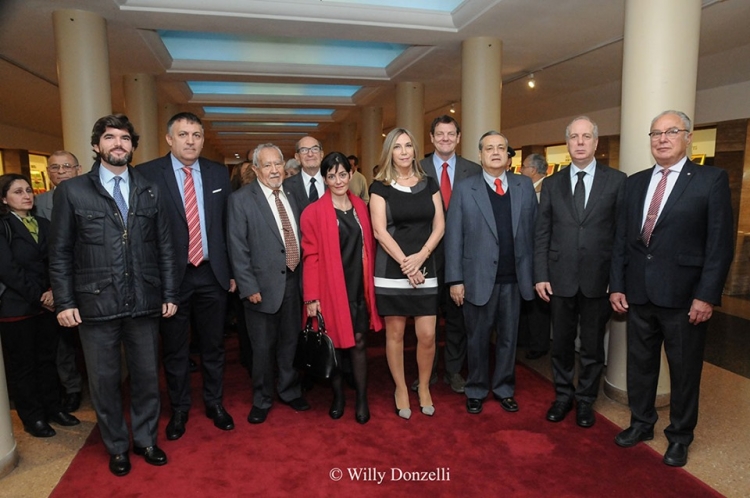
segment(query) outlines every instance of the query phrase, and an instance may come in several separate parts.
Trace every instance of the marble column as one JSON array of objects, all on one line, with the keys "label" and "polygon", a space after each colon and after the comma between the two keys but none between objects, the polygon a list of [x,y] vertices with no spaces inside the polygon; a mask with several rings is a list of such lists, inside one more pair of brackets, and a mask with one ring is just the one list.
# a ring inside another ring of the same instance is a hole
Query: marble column
[{"label": "marble column", "polygon": [[[701,12],[701,0],[627,0],[625,14],[624,45],[621,112],[620,170],[630,175],[654,165],[648,135],[652,119],[662,111],[670,109],[681,110],[694,119]],[[626,360],[627,356],[626,323],[622,318],[611,321],[607,367],[604,389],[607,396],[623,403],[627,403]],[[667,361],[662,354],[662,365],[657,392],[656,406],[668,405],[670,391]]]},{"label": "marble column", "polygon": [[346,120],[341,125],[338,140],[339,151],[348,156],[351,155],[357,155],[357,121]]},{"label": "marble column", "polygon": [[158,104],[157,122],[158,152],[159,156],[163,156],[170,152],[170,147],[165,138],[167,131],[167,124],[173,116],[180,112],[178,105],[170,102],[162,102]]},{"label": "marble column", "polygon": [[417,161],[421,160],[424,155],[424,140],[425,136],[424,131],[424,83],[403,82],[396,85],[396,127],[407,129],[414,137],[419,154]]},{"label": "marble column", "polygon": [[63,139],[65,149],[75,154],[79,159],[83,172],[90,170],[92,163],[91,131],[95,122],[101,117],[111,114],[112,109],[106,21],[99,16],[90,12],[75,10],[59,10],[52,13],[55,40],[62,119]]},{"label": "marble column", "polygon": [[360,117],[361,143],[360,172],[370,181],[373,177],[372,171],[374,166],[378,164],[383,144],[383,139],[382,134],[383,126],[382,107],[367,106],[362,108]]},{"label": "marble column", "polygon": [[502,43],[500,39],[491,37],[477,37],[465,40],[462,44],[462,80],[461,101],[462,155],[470,160],[478,162],[478,143],[481,136],[489,130],[501,131],[502,57]]},{"label": "marble column", "polygon": [[159,157],[159,143],[164,140],[164,135],[160,132],[161,128],[157,119],[159,107],[157,100],[156,84],[154,76],[149,74],[131,74],[123,76],[123,83],[125,102],[125,111],[140,137],[138,147],[134,153],[132,164],[140,164]]}]

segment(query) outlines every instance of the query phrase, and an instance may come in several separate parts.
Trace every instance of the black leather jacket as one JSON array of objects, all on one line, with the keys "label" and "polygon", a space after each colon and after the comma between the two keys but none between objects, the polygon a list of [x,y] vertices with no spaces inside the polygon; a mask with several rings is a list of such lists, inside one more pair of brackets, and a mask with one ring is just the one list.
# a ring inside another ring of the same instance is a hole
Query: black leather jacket
[{"label": "black leather jacket", "polygon": [[172,240],[167,218],[157,188],[129,166],[130,186],[128,224],[126,231],[114,200],[102,186],[99,176],[100,163],[96,162],[89,173],[61,183],[55,191],[53,216],[50,240],[50,276],[57,312],[78,307],[82,322],[102,321],[125,317],[160,316],[163,303],[178,303],[178,291]]}]

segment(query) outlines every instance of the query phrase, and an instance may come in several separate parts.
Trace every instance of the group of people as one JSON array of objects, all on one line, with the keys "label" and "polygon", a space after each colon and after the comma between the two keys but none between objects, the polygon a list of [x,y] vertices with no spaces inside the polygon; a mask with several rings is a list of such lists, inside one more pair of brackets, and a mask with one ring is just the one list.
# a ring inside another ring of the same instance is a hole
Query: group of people
[{"label": "group of people", "polygon": [[[732,257],[732,213],[727,176],[722,169],[692,164],[686,155],[692,134],[691,120],[679,111],[667,111],[654,118],[649,134],[656,167],[630,177],[595,160],[598,126],[585,115],[572,120],[565,132],[572,165],[545,179],[543,158],[528,157],[519,176],[508,171],[514,152],[502,132],[487,131],[478,142],[479,165],[455,154],[462,135],[458,123],[448,114],[434,119],[429,133],[435,152],[420,161],[419,145],[408,130],[397,127],[387,135],[367,200],[351,190],[357,159],[335,151],[325,155],[320,141],[307,135],[294,148],[301,172],[287,177],[282,151],[273,144],[257,145],[250,158],[254,181],[244,170],[234,189],[226,167],[201,157],[204,127],[196,114],[178,113],[167,124],[168,155],[133,168],[130,163],[139,138],[126,115],[107,115],[95,123],[90,141],[97,158],[90,172],[58,182],[50,217],[36,211],[29,179],[13,174],[0,176],[3,218],[0,227],[0,325],[16,407],[26,430],[38,438],[55,435],[48,422],[72,426],[79,421],[62,408],[56,386],[57,325],[78,329],[87,367],[91,397],[112,473],[121,477],[130,471],[130,436],[122,410],[120,351],[124,346],[130,381],[133,452],[155,466],[168,463],[166,454],[157,444],[160,345],[172,412],[165,434],[170,441],[185,435],[191,406],[189,353],[191,333],[200,350],[205,414],[219,430],[233,430],[235,421],[223,406],[224,324],[228,293],[237,292],[242,304],[253,389],[250,424],[266,421],[275,396],[296,412],[310,409],[293,362],[302,320],[323,315],[339,361],[332,378],[331,419],[341,418],[345,412],[344,375],[351,375],[356,391],[355,421],[367,424],[367,334],[385,329],[387,362],[395,385],[395,415],[408,420],[412,412],[404,365],[404,338],[408,317],[414,320],[418,377],[413,383],[422,415],[436,414],[429,387],[437,381],[437,329],[445,330],[444,381],[467,398],[466,412],[479,415],[490,392],[504,410],[516,413],[514,366],[522,301],[535,304],[523,309],[534,335],[531,352],[541,357],[548,349],[551,320],[554,399],[546,418],[560,423],[575,404],[577,425],[591,428],[604,361],[603,332],[612,312],[628,312],[628,388],[632,424],[615,439],[623,448],[653,438],[655,396],[662,342],[670,364],[672,399],[665,464],[684,466],[695,426],[706,323],[719,299]],[[66,152],[52,154],[49,168],[77,173],[78,162]],[[580,334],[580,365],[575,385],[575,340]],[[494,334],[494,371],[489,364]]]}]

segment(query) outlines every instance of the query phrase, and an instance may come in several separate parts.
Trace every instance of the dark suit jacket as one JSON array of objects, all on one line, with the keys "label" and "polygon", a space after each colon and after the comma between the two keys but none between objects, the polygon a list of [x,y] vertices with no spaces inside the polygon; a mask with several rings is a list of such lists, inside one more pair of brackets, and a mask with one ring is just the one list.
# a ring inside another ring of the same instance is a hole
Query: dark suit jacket
[{"label": "dark suit jacket", "polygon": [[601,297],[607,295],[617,213],[623,202],[625,181],[627,176],[623,173],[597,162],[596,169],[583,220],[579,223],[573,199],[569,167],[546,178],[542,184],[541,196],[535,231],[534,266],[534,282],[550,282],[553,294],[563,297],[574,297],[579,289],[587,297]]},{"label": "dark suit jacket", "polygon": [[43,218],[37,217],[39,228],[39,241],[35,241],[25,225],[12,214],[2,215],[11,231],[11,241],[10,246],[0,225],[0,282],[6,285],[6,289],[2,296],[0,307],[0,317],[17,317],[34,315],[43,310],[40,301],[41,295],[50,288],[48,266],[48,239],[50,227],[49,221]]},{"label": "dark suit jacket", "polygon": [[687,160],[667,200],[654,228],[648,248],[641,239],[642,219],[647,190],[653,173],[653,168],[635,174],[626,181],[625,208],[618,221],[617,236],[610,280],[610,291],[625,293],[629,303],[638,304],[652,303],[658,306],[670,308],[690,308],[693,299],[699,299],[716,305],[720,304],[723,286],[733,258],[733,218],[727,172],[718,168],[697,165]]},{"label": "dark suit jacket", "polygon": [[[301,213],[310,204],[308,192],[305,188],[301,172],[295,175],[286,179],[283,183],[284,192],[293,197],[297,206]],[[324,182],[324,189],[328,189],[327,188]]]},{"label": "dark suit jacket", "polygon": [[[201,157],[199,161],[203,192],[204,211],[209,258],[209,262],[214,274],[224,289],[228,289],[231,276],[226,239],[226,217],[228,197],[231,193],[231,186],[227,167]],[[169,208],[168,217],[173,234],[178,282],[182,282],[188,262],[188,254],[189,236],[185,210],[173,169],[170,154],[138,166],[137,171],[158,186]]]},{"label": "dark suit jacket", "polygon": [[[268,202],[258,182],[254,181],[235,192],[229,197],[228,224],[230,257],[241,298],[255,311],[271,314],[277,312],[281,306],[286,285],[286,264],[285,245]],[[291,206],[290,221],[299,225],[300,212],[293,195],[284,185],[282,186]],[[262,293],[262,302],[254,305],[245,299],[258,292]]]},{"label": "dark suit jacket", "polygon": [[[445,278],[447,283],[463,282],[465,289],[465,299],[477,306],[484,306],[490,298],[495,282],[498,263],[499,241],[495,219],[484,175],[475,175],[457,184],[453,192],[447,218],[445,241]],[[520,294],[526,300],[533,299],[532,261],[534,221],[537,210],[537,201],[532,182],[528,177],[508,173],[508,191],[511,196],[511,209],[513,230],[516,274]]]}]

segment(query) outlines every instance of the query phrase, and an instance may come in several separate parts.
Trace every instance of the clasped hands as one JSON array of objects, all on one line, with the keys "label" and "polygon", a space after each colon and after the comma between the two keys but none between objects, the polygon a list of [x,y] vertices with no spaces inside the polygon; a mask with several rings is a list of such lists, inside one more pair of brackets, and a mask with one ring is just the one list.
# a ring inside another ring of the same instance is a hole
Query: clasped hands
[{"label": "clasped hands", "polygon": [[427,258],[421,255],[421,252],[420,252],[404,257],[400,266],[402,272],[408,279],[412,287],[415,288],[425,282],[427,276],[422,271],[423,265]]}]

